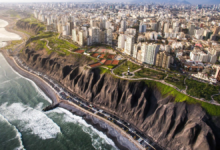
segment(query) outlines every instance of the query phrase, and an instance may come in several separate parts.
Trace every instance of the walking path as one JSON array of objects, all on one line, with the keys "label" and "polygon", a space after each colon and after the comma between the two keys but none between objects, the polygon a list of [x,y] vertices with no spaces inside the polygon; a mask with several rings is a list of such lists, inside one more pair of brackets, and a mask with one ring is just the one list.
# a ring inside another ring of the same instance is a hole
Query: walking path
[{"label": "walking path", "polygon": [[120,76],[115,74],[114,71],[114,69],[112,69],[111,72],[111,74],[117,77],[122,79],[133,80],[133,81],[136,80],[136,81],[141,80],[150,80],[154,81],[159,82],[166,85],[174,88],[180,92],[190,97],[203,102],[209,103],[211,104],[220,106],[220,104],[216,102],[211,101],[207,101],[196,97],[191,96],[186,93],[186,90],[182,90],[175,86],[166,82],[163,80],[159,80],[148,78],[136,78],[138,79],[130,78],[129,79],[124,77],[125,76]]}]

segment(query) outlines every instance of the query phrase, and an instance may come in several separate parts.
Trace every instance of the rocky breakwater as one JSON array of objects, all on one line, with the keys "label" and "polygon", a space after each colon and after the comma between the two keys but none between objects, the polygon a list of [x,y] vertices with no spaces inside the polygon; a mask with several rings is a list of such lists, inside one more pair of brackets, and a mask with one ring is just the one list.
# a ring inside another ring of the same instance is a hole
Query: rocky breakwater
[{"label": "rocky breakwater", "polygon": [[183,102],[179,103],[174,102],[174,97],[168,95],[163,97],[157,87],[147,85],[142,81],[136,82],[132,82],[115,78],[108,74],[100,74],[99,69],[87,69],[81,65],[87,62],[83,59],[77,59],[73,58],[69,59],[56,57],[55,54],[49,56],[39,51],[32,51],[27,49],[23,53],[21,57],[29,66],[47,74],[88,101],[92,102],[98,106],[118,116],[131,123],[144,133],[149,136],[160,145],[169,150],[216,150],[220,148],[219,143],[220,139],[219,133],[220,129],[216,124],[218,117],[213,122],[213,118],[207,114],[200,105],[190,105]]}]

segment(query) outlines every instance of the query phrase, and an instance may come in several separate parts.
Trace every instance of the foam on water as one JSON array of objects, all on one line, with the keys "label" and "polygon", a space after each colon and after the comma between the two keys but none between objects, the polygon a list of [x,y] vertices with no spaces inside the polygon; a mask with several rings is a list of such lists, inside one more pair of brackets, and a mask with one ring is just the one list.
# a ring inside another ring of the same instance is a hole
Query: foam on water
[{"label": "foam on water", "polygon": [[[10,126],[12,126],[14,130],[16,133],[16,137],[15,137],[12,139],[11,140],[18,138],[20,146],[14,149],[19,150],[23,150],[24,148],[24,146],[22,142],[22,135],[16,127],[17,126],[15,126],[11,124],[10,123],[5,117],[0,114],[0,120],[1,120],[5,122]],[[5,141],[7,142],[11,141],[9,140],[10,141]]]},{"label": "foam on water", "polygon": [[[49,113],[54,112],[62,114],[64,113],[64,120],[65,122],[78,123],[82,125],[82,128],[84,132],[89,134],[91,136],[92,140],[92,144],[95,149],[99,149],[101,150],[102,148],[100,144],[101,141],[103,144],[105,140],[105,142],[110,145],[111,145],[117,149],[118,149],[113,141],[104,134],[103,132],[99,131],[93,127],[94,126],[88,124],[82,117],[78,116],[77,116],[73,114],[67,110],[63,108],[59,108],[46,112]],[[98,139],[94,137],[98,135],[101,139]],[[103,142],[102,140],[104,140]]]},{"label": "foam on water", "polygon": [[[27,80],[33,85],[36,90],[36,91],[39,95],[43,96],[44,100],[45,99],[50,103],[52,103],[52,100],[48,97],[46,95],[33,81],[25,77],[24,77],[17,72],[8,64],[7,63],[8,67],[10,67],[11,70],[20,77]],[[0,57],[2,57],[2,59],[3,59],[7,62],[1,53],[0,52]],[[6,72],[3,68],[2,70],[4,70],[5,77],[6,76],[7,76]]]},{"label": "foam on water", "polygon": [[30,133],[38,136],[42,139],[47,139],[56,138],[57,134],[60,133],[61,133],[60,128],[60,127],[49,118],[43,112],[32,108],[27,106],[25,106],[19,103],[14,103],[8,106],[7,107],[7,103],[4,103],[4,104],[0,106],[0,113],[4,115],[6,119],[7,119],[11,122],[13,121],[17,121],[21,132],[30,132]]}]

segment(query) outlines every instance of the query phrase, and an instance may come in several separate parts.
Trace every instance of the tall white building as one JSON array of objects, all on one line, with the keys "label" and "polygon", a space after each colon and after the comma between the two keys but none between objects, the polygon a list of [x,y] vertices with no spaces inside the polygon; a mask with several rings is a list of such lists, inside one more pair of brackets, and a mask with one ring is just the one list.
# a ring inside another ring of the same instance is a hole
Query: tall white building
[{"label": "tall white building", "polygon": [[147,44],[142,45],[142,50],[141,48],[142,52],[142,62],[144,62],[148,64],[154,65],[156,61],[156,54],[158,53],[159,49],[160,46],[156,44],[151,44],[153,43],[147,45]]},{"label": "tall white building", "polygon": [[205,53],[201,51],[193,50],[194,51],[190,52],[190,59],[194,61],[207,62],[208,62],[208,54]]},{"label": "tall white building", "polygon": [[130,35],[129,34],[126,38],[125,47],[124,52],[128,55],[132,55],[133,54],[134,42],[134,36]]},{"label": "tall white building", "polygon": [[164,33],[168,33],[169,31],[169,23],[165,23],[164,26]]},{"label": "tall white building", "polygon": [[112,45],[113,36],[112,33],[112,29],[107,29],[107,40],[106,41],[108,45]]},{"label": "tall white building", "polygon": [[89,28],[89,36],[91,39],[91,44],[96,43],[100,43],[100,29],[96,27],[91,27],[93,28]]},{"label": "tall white building", "polygon": [[124,34],[120,34],[118,38],[118,48],[123,49],[124,49],[125,45],[126,35]]}]

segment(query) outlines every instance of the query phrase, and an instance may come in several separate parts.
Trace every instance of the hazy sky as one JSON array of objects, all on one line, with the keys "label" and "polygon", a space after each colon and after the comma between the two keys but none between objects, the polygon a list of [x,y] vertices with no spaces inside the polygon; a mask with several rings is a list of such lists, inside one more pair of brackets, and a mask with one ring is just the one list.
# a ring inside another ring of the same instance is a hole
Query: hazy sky
[{"label": "hazy sky", "polygon": [[[28,3],[33,2],[92,2],[97,0],[0,0],[0,4],[1,2],[6,3],[12,2],[10,3],[17,2],[19,3],[24,2],[30,2]],[[201,4],[206,3],[204,4],[216,3],[220,3],[220,0],[185,0],[193,4]],[[125,2],[134,1],[132,0],[100,0],[102,1],[109,2],[107,1],[112,2]],[[146,0],[146,2],[158,2],[156,1],[164,2],[175,1],[173,0]],[[178,1],[184,1],[182,0],[175,0]]]}]

